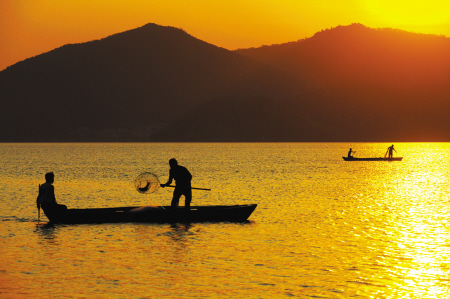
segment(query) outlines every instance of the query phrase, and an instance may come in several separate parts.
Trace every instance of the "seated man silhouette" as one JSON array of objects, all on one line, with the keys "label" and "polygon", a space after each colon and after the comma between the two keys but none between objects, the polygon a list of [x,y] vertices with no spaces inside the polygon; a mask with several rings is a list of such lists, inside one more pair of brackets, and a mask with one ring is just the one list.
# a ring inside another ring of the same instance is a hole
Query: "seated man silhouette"
[{"label": "seated man silhouette", "polygon": [[348,158],[354,158],[352,154],[353,153],[354,155],[355,151],[354,150],[353,152],[351,147],[350,150],[348,152]]},{"label": "seated man silhouette", "polygon": [[67,206],[57,204],[55,196],[54,188],[53,184],[54,180],[54,176],[53,172],[45,173],[45,178],[46,182],[39,186],[39,194],[36,201],[38,210],[42,207],[44,213],[51,212],[57,210],[67,210]]}]

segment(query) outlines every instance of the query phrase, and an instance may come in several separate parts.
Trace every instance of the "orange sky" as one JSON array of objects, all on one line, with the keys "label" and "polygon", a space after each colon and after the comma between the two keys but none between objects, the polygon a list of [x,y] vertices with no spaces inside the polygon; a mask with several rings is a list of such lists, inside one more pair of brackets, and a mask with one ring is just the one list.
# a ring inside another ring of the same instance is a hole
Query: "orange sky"
[{"label": "orange sky", "polygon": [[416,0],[401,1],[389,0],[317,0],[313,1],[307,0],[168,0],[161,1],[141,0],[82,0],[72,1],[50,0],[0,0],[0,70],[17,62],[67,44],[84,42],[143,26],[147,23],[153,23],[181,28],[197,38],[228,49],[244,48],[293,41],[312,36],[315,32],[328,28],[355,23],[360,23],[373,28],[388,27],[423,33],[429,33],[450,36],[450,1]]}]

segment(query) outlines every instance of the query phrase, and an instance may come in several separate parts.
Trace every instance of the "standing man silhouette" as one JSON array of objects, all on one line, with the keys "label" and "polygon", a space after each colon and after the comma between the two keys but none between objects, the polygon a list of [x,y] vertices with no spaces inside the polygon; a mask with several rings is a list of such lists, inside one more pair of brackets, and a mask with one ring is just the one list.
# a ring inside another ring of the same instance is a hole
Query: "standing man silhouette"
[{"label": "standing man silhouette", "polygon": [[190,204],[192,200],[192,195],[191,184],[192,176],[190,172],[184,167],[178,164],[176,159],[173,158],[169,160],[170,169],[168,181],[164,184],[160,184],[163,188],[170,185],[174,179],[176,184],[171,203],[171,207],[174,208],[178,207],[181,195],[185,195],[185,208],[189,210],[190,208]]},{"label": "standing man silhouette", "polygon": [[393,151],[395,151],[397,153],[395,149],[394,150],[394,146],[393,144],[389,147],[388,148],[388,158],[393,158]]}]

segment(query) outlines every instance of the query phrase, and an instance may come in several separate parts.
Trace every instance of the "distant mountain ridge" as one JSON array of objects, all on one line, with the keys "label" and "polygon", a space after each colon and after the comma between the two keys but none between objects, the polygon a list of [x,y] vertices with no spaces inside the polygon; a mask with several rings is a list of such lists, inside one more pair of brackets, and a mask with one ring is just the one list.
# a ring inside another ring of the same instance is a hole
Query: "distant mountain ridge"
[{"label": "distant mountain ridge", "polygon": [[67,45],[46,53],[21,62],[0,72],[0,98],[5,99],[0,104],[1,141],[145,141],[155,132],[188,111],[218,95],[237,94],[278,94],[284,90],[279,86],[273,86],[268,83],[284,78],[282,73],[230,51],[199,40],[176,28],[149,24],[140,28],[117,34],[103,39],[81,44]]},{"label": "distant mountain ridge", "polygon": [[372,29],[359,24],[341,26],[316,33],[313,37],[291,43],[230,51],[198,40],[180,29],[148,24],[142,27],[83,44],[68,45],[18,63],[0,72],[0,142],[97,141],[299,141],[450,141],[450,86],[450,39],[445,37],[410,33],[392,29]]},{"label": "distant mountain ridge", "polygon": [[353,24],[348,26],[341,26],[316,33],[313,37],[294,42],[257,48],[236,50],[237,53],[294,74],[316,87],[335,86],[348,81],[356,82],[361,81],[368,83],[392,85],[397,88],[400,82],[406,88],[414,87],[417,83],[430,84],[428,79],[433,78],[437,85],[447,81],[449,77],[450,56],[448,51],[450,47],[450,39],[442,36],[419,34],[387,28],[379,29],[372,29],[359,24]]},{"label": "distant mountain ridge", "polygon": [[353,24],[349,26],[341,26],[316,33],[313,37],[296,42],[235,51],[240,54],[289,73],[309,86],[309,91],[287,101],[292,108],[300,111],[299,118],[310,120],[317,125],[308,126],[316,135],[301,140],[316,141],[450,141],[450,84],[450,39],[442,36],[419,34],[392,29],[372,29],[359,24]]}]

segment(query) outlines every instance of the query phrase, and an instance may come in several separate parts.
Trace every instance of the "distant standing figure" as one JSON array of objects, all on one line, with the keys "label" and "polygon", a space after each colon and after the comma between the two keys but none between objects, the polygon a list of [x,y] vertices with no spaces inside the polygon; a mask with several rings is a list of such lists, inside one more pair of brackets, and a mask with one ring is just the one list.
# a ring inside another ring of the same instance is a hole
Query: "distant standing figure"
[{"label": "distant standing figure", "polygon": [[171,184],[174,179],[176,184],[171,203],[171,207],[174,208],[178,207],[181,195],[185,195],[185,208],[190,210],[190,204],[192,200],[192,195],[191,184],[192,176],[190,172],[184,167],[178,164],[177,160],[172,158],[168,161],[170,166],[169,177],[167,183],[161,185],[163,188]]},{"label": "distant standing figure", "polygon": [[348,158],[353,158],[353,155],[351,154],[353,154],[357,151],[352,151],[352,149],[351,147],[348,153]]},{"label": "distant standing figure", "polygon": [[394,145],[390,145],[392,146],[388,147],[388,158],[393,158],[393,151],[395,151],[397,153],[395,149],[394,150]]},{"label": "distant standing figure", "polygon": [[54,181],[54,176],[53,172],[45,173],[45,178],[46,182],[39,186],[39,194],[36,201],[38,210],[42,208],[44,212],[57,209],[65,210],[68,208],[64,205],[57,204],[55,196],[54,186],[52,185]]}]

